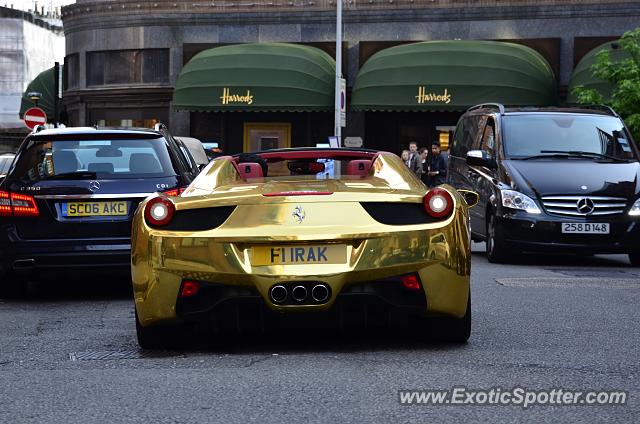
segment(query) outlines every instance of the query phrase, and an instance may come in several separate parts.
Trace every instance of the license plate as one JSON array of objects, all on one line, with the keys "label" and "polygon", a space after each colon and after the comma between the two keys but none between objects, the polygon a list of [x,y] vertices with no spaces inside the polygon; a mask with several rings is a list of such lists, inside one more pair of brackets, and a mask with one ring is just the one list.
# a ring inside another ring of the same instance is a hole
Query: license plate
[{"label": "license plate", "polygon": [[128,201],[114,201],[112,202],[68,202],[62,204],[62,215],[66,217],[76,217],[99,216],[124,216],[128,215]]},{"label": "license plate", "polygon": [[610,234],[610,228],[609,223],[562,223],[562,233],[568,233],[591,234]]},{"label": "license plate", "polygon": [[252,264],[257,266],[268,265],[292,265],[315,264],[339,264],[346,263],[346,245],[306,245],[304,246],[256,246],[252,248]]}]

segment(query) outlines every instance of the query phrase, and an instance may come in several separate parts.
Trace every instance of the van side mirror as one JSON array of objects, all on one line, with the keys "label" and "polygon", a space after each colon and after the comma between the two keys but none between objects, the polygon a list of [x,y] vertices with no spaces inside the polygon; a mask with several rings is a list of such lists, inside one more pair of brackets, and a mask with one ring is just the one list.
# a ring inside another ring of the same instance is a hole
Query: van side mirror
[{"label": "van side mirror", "polygon": [[481,166],[489,168],[495,168],[495,162],[493,158],[486,152],[481,150],[471,150],[467,152],[466,159],[466,164],[473,166]]},{"label": "van side mirror", "polygon": [[460,189],[456,191],[464,198],[466,203],[467,203],[468,207],[472,207],[478,204],[480,197],[479,199],[479,194],[473,191],[461,189]]}]

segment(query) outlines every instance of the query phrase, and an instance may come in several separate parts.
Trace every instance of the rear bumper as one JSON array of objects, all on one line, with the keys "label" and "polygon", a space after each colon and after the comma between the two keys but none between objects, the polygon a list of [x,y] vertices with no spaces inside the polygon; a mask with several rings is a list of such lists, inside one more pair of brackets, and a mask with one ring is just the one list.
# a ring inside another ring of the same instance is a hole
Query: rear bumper
[{"label": "rear bumper", "polygon": [[38,275],[45,276],[58,272],[70,272],[91,274],[95,275],[99,270],[108,270],[119,274],[128,275],[130,271],[130,238],[71,239],[47,240],[28,240],[20,239],[13,233],[3,231],[0,237],[0,260],[3,270],[10,270],[22,275]]},{"label": "rear bumper", "polygon": [[[615,218],[607,217],[598,219],[597,217],[583,218],[559,217],[543,214],[536,216],[525,214],[516,214],[497,218],[497,224],[507,245],[516,250],[528,252],[584,253],[589,254],[610,254],[635,252],[640,251],[640,220],[634,217],[620,216]],[[564,222],[573,223],[608,223],[610,227],[610,234],[562,234],[562,226]]]},{"label": "rear bumper", "polygon": [[295,319],[271,310],[257,291],[250,287],[240,287],[221,284],[201,283],[200,291],[194,296],[178,299],[176,307],[176,315],[184,322],[200,325],[216,333],[225,335],[242,334],[262,334],[278,329],[293,328],[344,329],[367,329],[374,330],[407,326],[414,317],[424,316],[426,309],[426,297],[422,290],[409,290],[403,287],[399,279],[387,279],[354,285],[343,290],[336,298],[332,308],[325,310],[318,310],[295,313]]},{"label": "rear bumper", "polygon": [[[200,236],[194,233],[181,234],[151,230],[141,222],[134,222],[134,236],[132,246],[132,279],[137,312],[142,326],[187,319],[187,315],[178,302],[178,295],[182,281],[188,279],[234,287],[238,290],[249,289],[247,302],[258,301],[259,309],[266,309],[280,319],[296,320],[301,317],[340,314],[341,306],[348,298],[365,305],[372,296],[368,292],[357,296],[350,293],[357,286],[374,281],[415,273],[419,275],[422,285],[422,295],[427,302],[413,311],[421,315],[461,317],[466,313],[470,276],[470,243],[465,215],[459,214],[455,219],[440,226],[435,226],[344,237],[347,251],[347,263],[308,266],[298,265],[256,266],[252,264],[251,254],[252,242],[246,238],[236,239]],[[269,289],[277,284],[294,283],[320,282],[330,287],[331,297],[325,304],[301,305],[277,305],[270,300]],[[322,241],[290,240],[294,244],[332,243],[336,239],[326,239]],[[202,313],[212,312],[206,309]]]}]

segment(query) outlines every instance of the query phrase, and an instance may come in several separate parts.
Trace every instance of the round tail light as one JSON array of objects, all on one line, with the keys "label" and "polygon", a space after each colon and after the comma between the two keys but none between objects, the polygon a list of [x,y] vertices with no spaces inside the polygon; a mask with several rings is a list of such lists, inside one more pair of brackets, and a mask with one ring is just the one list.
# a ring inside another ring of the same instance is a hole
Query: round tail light
[{"label": "round tail light", "polygon": [[161,196],[150,200],[146,205],[144,214],[146,221],[150,226],[159,227],[167,225],[172,220],[175,210],[174,204],[168,199],[165,197]]},{"label": "round tail light", "polygon": [[427,213],[434,218],[444,218],[450,215],[453,209],[453,199],[449,192],[443,189],[435,188],[429,191],[428,191],[423,200],[424,207]]}]

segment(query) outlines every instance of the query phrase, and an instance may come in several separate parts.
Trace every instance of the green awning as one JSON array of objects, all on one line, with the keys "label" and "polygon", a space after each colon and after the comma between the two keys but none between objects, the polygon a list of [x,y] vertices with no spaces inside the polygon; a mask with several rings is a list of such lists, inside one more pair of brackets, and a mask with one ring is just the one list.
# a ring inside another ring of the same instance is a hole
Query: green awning
[{"label": "green awning", "polygon": [[620,48],[612,48],[613,44],[617,46],[616,42],[607,42],[595,48],[587,53],[576,66],[572,74],[568,88],[567,102],[572,103],[577,103],[577,97],[572,93],[575,86],[583,86],[586,88],[597,90],[606,100],[610,99],[612,87],[609,83],[598,78],[593,75],[590,68],[597,60],[597,54],[601,51],[605,50],[609,52],[610,59],[614,62],[622,61],[630,57],[628,53]]},{"label": "green awning", "polygon": [[[41,97],[38,101],[38,107],[44,110],[49,121],[53,121],[54,117],[55,85],[55,73],[54,66],[42,72],[33,80],[29,84],[22,96],[19,116],[22,120],[25,111],[30,108],[36,106],[35,102],[26,95],[31,92],[36,92],[41,93]],[[60,66],[61,72],[63,72],[63,66]]]},{"label": "green awning", "polygon": [[525,46],[504,42],[482,41],[429,41],[392,47],[379,52],[371,57],[360,70],[352,94],[352,107],[356,110],[383,111],[409,111],[464,110],[473,105],[485,102],[499,102],[509,106],[546,106],[555,104],[556,86],[554,74],[548,63],[539,53]]},{"label": "green awning", "polygon": [[178,78],[173,97],[174,108],[178,110],[199,111],[328,111],[334,109],[335,69],[335,61],[325,52],[317,48],[308,46],[282,43],[258,43],[226,46],[214,48],[201,52],[192,58],[184,67]]}]

